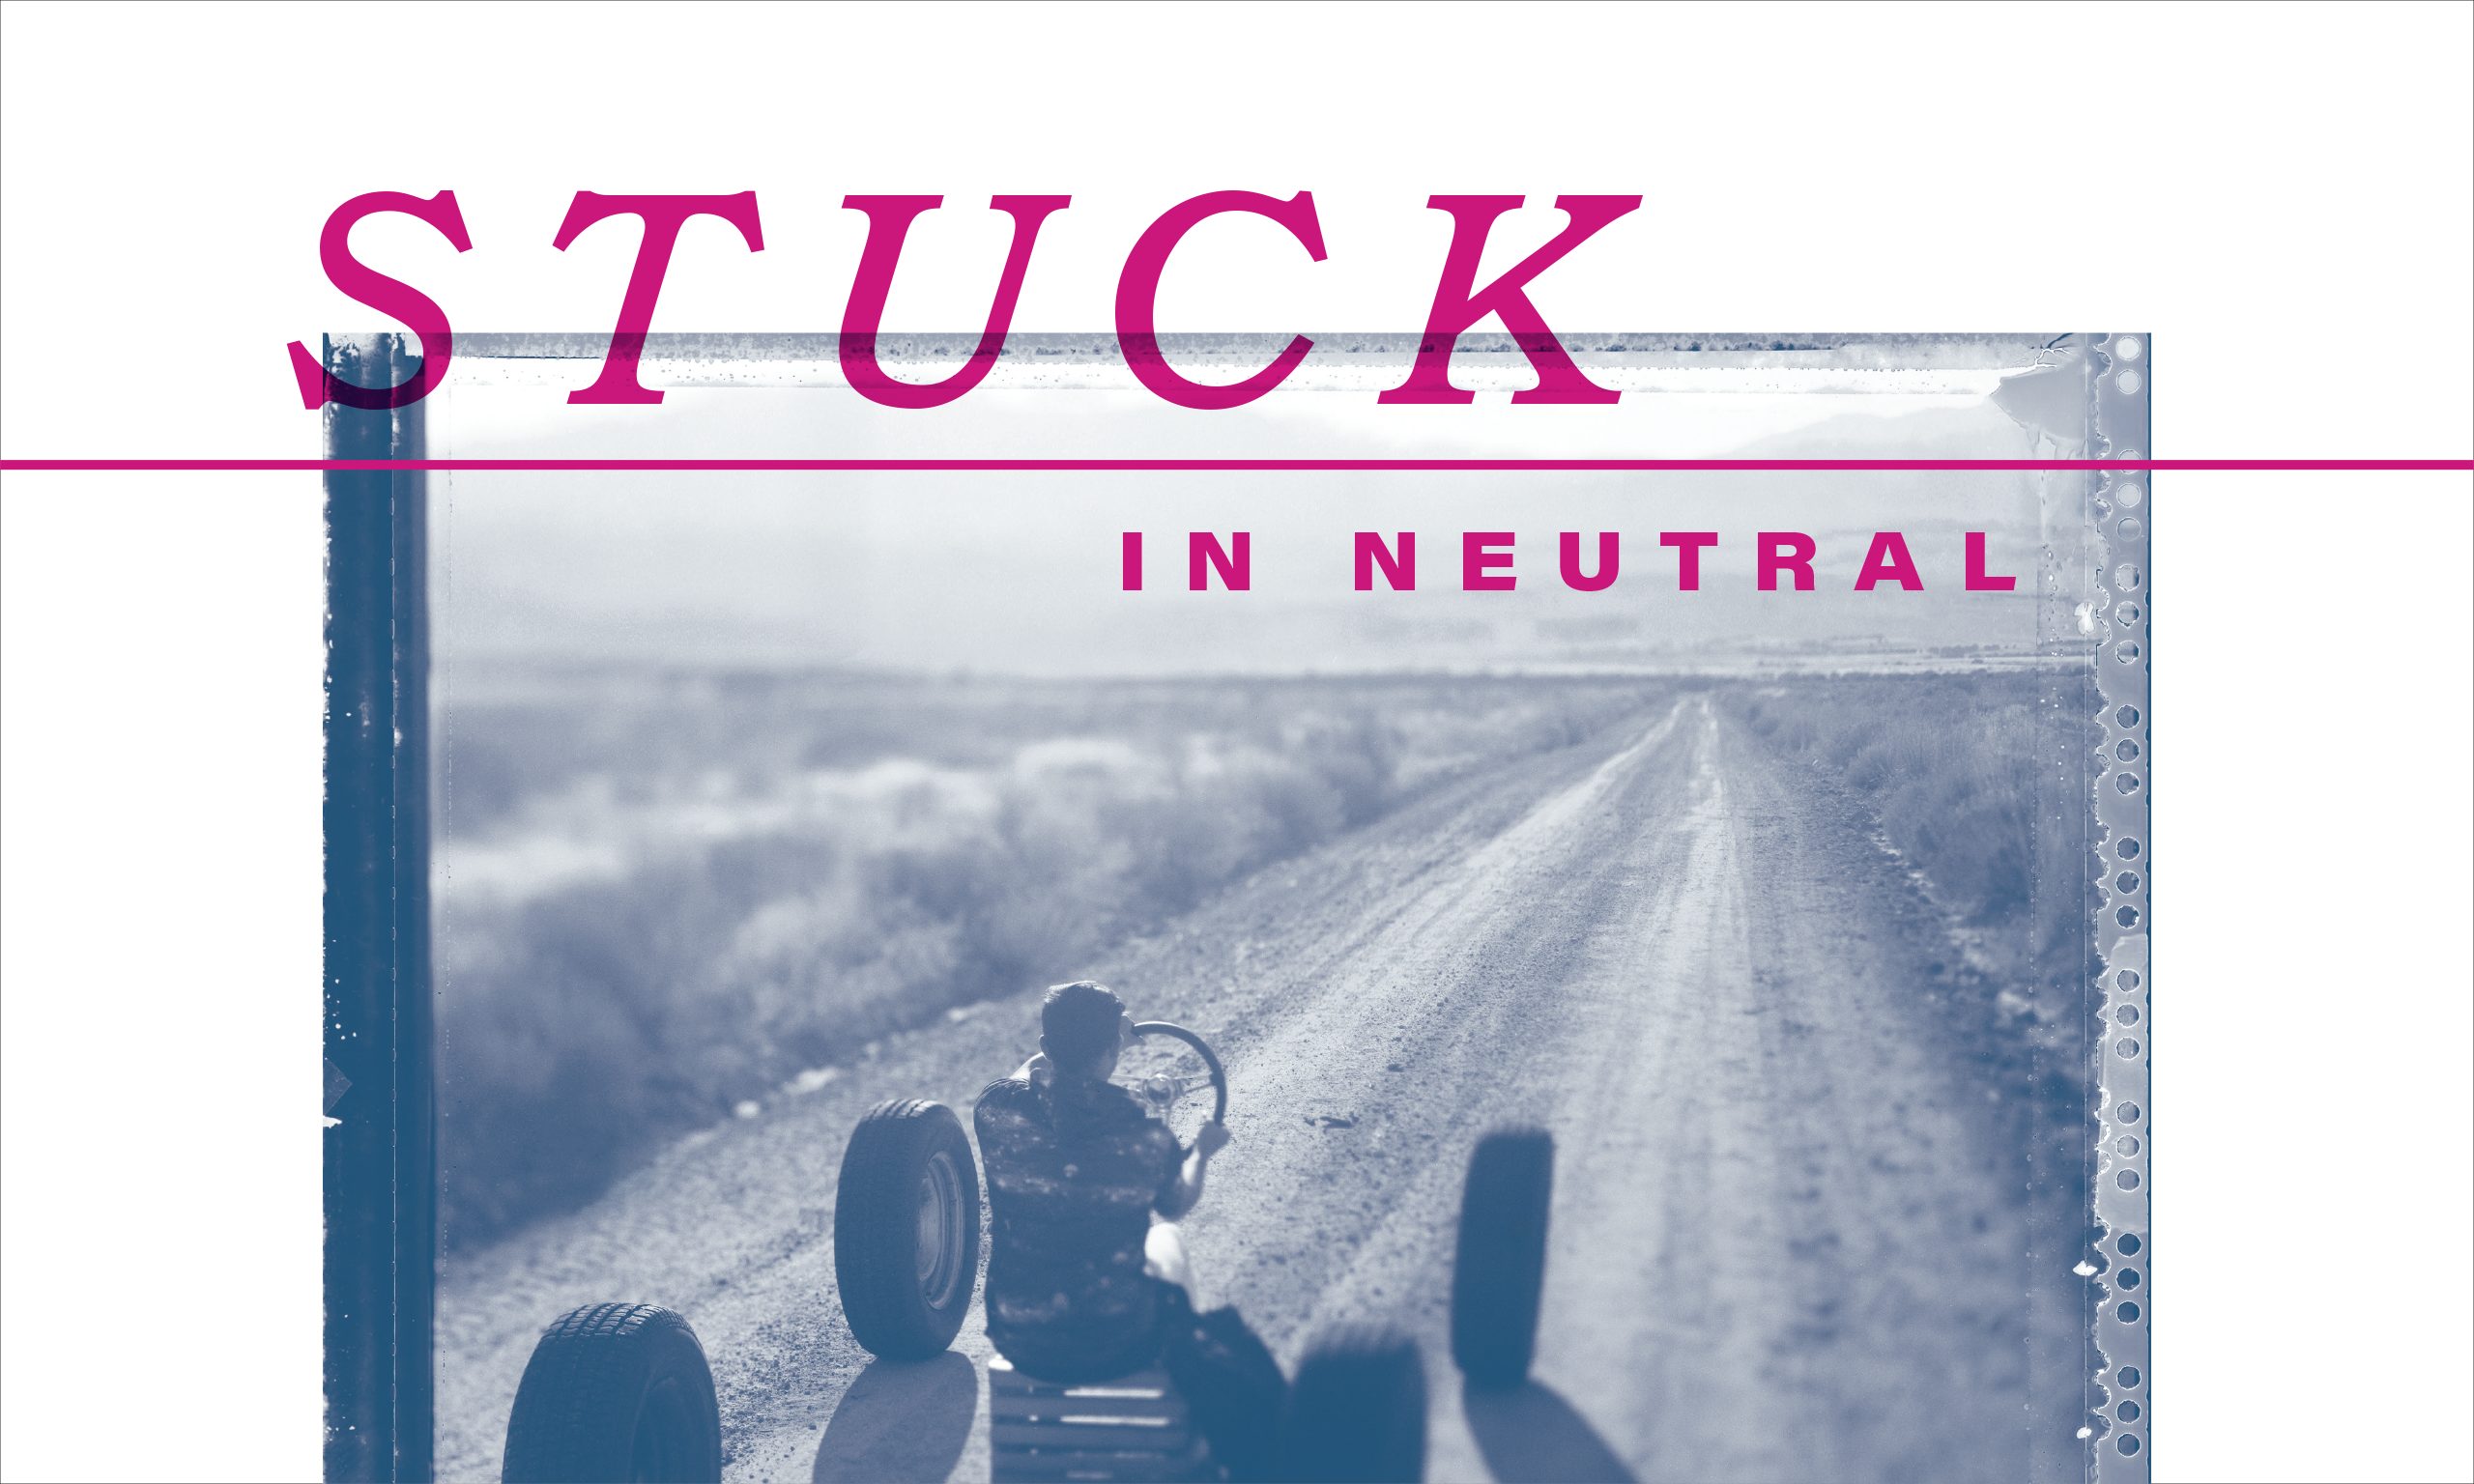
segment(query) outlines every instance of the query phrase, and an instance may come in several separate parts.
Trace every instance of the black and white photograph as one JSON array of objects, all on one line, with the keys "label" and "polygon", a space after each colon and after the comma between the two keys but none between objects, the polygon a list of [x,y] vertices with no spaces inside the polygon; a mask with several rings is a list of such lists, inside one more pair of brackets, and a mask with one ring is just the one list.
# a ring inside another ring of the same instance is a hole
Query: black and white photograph
[{"label": "black and white photograph", "polygon": [[[649,1303],[693,1327],[716,1388],[723,1473],[748,1479],[1110,1476],[1263,1476],[1769,1479],[2069,1478],[2140,1447],[2143,1097],[2118,1086],[2143,1067],[2145,587],[2142,476],[2092,472],[901,471],[855,475],[457,471],[427,481],[440,1220],[437,1366],[441,1476],[561,1477],[545,1428],[609,1384],[558,1315]],[[2135,456],[2145,425],[2146,338],[2125,335],[1570,337],[1580,363],[1631,400],[1595,435],[1636,452],[1689,439],[1741,458]],[[865,452],[882,414],[834,380],[830,346],[734,347],[720,386],[707,345],[647,346],[680,459],[750,444]],[[956,453],[1040,447],[1060,403],[1097,403],[1112,448],[1167,448],[1171,419],[1093,335],[1017,344],[979,389]],[[1288,404],[1214,429],[1214,455],[1380,443],[1410,340],[1357,336],[1307,360]],[[540,347],[514,338],[424,409],[426,446],[466,460],[582,450]],[[1521,452],[1517,408],[1472,409],[1421,453]],[[1278,1432],[1283,1372],[1338,1434],[1247,1458]],[[1241,340],[1185,352],[1203,381],[1279,351]],[[1464,379],[1511,378],[1519,353],[1473,341]],[[918,343],[897,374],[919,378],[970,347]],[[1099,1385],[1058,1413],[1019,1386]],[[1197,1344],[1190,1316],[1242,1327]]]}]

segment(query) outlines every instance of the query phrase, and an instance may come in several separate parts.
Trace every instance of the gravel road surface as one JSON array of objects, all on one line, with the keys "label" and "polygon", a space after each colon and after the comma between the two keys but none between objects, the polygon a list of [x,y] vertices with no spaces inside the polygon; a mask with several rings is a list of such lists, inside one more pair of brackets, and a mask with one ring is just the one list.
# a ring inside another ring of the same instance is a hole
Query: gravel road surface
[{"label": "gravel road surface", "polygon": [[[1945,924],[1848,798],[1772,757],[1701,691],[1637,728],[1456,783],[1309,856],[1275,867],[1161,932],[1055,977],[1091,973],[1119,987],[1139,1017],[1181,1020],[1211,1038],[1230,1069],[1232,1140],[1187,1229],[1204,1303],[1235,1302],[1287,1362],[1324,1322],[1382,1317],[1422,1336],[1436,1402],[1429,1476],[1439,1479],[1880,1480],[2078,1478],[2074,1221],[2033,1167],[2015,1075]],[[690,1317],[715,1365],[732,1479],[987,1479],[983,1341],[975,1318],[952,1356],[921,1366],[876,1365],[848,1336],[831,1282],[832,1186],[847,1131],[880,1098],[933,1096],[965,1111],[980,1086],[1020,1063],[1035,1035],[1035,990],[888,1042],[817,1089],[680,1143],[590,1207],[450,1262],[440,1277],[441,1476],[495,1479],[508,1404],[538,1327],[576,1303],[618,1298],[667,1303]],[[1464,1398],[1449,1361],[1446,1303],[1458,1183],[1475,1138],[1499,1121],[1544,1123],[1560,1146],[1552,1247],[1536,1381],[1520,1393]]]}]

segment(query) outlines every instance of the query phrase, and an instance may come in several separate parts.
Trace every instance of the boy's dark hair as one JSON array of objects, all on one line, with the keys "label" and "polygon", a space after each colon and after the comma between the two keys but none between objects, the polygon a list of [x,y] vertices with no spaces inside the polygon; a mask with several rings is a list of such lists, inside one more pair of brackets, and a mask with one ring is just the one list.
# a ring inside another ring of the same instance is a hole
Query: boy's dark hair
[{"label": "boy's dark hair", "polygon": [[1121,999],[1110,989],[1093,981],[1080,981],[1054,985],[1047,991],[1042,1008],[1042,1037],[1051,1059],[1077,1065],[1097,1061],[1117,1044],[1124,1009]]}]

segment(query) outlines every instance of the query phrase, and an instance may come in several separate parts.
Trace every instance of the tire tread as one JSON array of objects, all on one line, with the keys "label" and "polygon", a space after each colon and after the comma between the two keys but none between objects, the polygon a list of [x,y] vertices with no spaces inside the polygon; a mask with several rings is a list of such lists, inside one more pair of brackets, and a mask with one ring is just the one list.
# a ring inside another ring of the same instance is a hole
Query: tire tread
[{"label": "tire tread", "polygon": [[[959,1118],[947,1105],[925,1099],[897,1099],[880,1102],[859,1121],[845,1151],[836,1193],[834,1242],[836,1284],[845,1318],[859,1344],[880,1357],[901,1360],[926,1359],[949,1347],[970,1305],[983,1241],[979,1207],[981,1192],[976,1161]],[[919,1300],[910,1258],[917,1174],[940,1144],[955,1156],[967,1213],[964,1222],[964,1285],[951,1311],[939,1316]]]},{"label": "tire tread", "polygon": [[[705,1404],[711,1407],[712,1384],[702,1347],[684,1319],[672,1310],[647,1303],[603,1302],[571,1309],[545,1328],[523,1374],[510,1416],[502,1475],[510,1484],[614,1477],[623,1472],[639,1406],[667,1347],[681,1346],[693,1356],[690,1384],[701,1384]],[[709,1416],[714,1470],[718,1474],[718,1422]]]}]

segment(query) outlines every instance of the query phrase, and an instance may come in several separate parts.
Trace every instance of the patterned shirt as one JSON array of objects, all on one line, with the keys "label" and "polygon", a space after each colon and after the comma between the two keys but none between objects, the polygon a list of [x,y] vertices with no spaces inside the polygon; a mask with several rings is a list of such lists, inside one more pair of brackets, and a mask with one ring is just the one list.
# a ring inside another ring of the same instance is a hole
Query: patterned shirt
[{"label": "patterned shirt", "polygon": [[1150,1213],[1175,1190],[1186,1152],[1165,1125],[1147,1116],[1132,1094],[1112,1084],[1012,1077],[990,1084],[977,1101],[974,1121],[989,1185],[993,1240],[987,1280],[987,1332],[994,1348],[1030,1374],[1071,1384],[1102,1380],[1147,1364],[1156,1353],[1157,1288],[1143,1269]]}]

